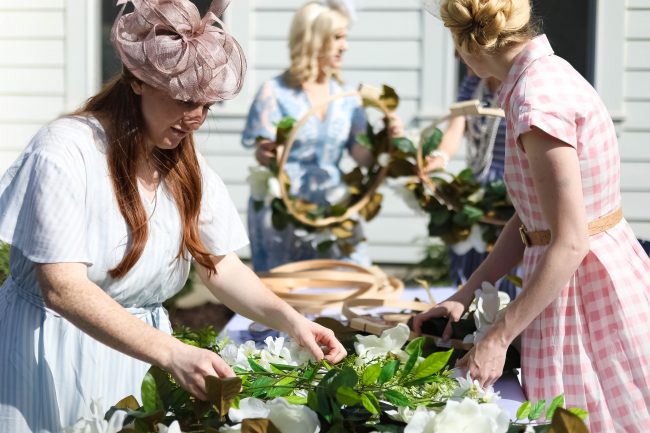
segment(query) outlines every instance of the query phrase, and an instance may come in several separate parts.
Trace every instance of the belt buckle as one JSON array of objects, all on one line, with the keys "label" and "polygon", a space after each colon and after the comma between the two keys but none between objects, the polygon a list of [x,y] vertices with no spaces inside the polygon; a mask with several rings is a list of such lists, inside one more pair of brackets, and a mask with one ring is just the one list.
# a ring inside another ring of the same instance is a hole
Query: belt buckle
[{"label": "belt buckle", "polygon": [[529,237],[527,233],[527,229],[526,229],[525,225],[521,224],[519,228],[519,232],[521,239],[521,240],[525,247],[529,247],[531,246],[531,242]]}]

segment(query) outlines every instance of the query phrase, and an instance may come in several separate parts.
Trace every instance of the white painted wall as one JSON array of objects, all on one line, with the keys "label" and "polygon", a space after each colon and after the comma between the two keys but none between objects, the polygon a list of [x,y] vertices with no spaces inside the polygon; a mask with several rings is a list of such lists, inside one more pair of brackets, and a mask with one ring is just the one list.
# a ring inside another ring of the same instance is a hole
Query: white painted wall
[{"label": "white painted wall", "polygon": [[[99,88],[99,2],[112,0],[0,0],[0,154],[0,172],[4,171],[33,134],[43,123],[77,106]],[[403,98],[399,113],[407,123],[420,124],[442,114],[454,99],[456,84],[451,42],[442,25],[420,10],[417,1],[359,0],[359,21],[351,31],[344,75],[349,83],[388,84],[394,86]],[[625,213],[640,237],[650,238],[650,77],[650,0],[600,0],[598,5],[596,85],[612,114],[620,134],[622,161],[622,182]],[[234,0],[227,11],[226,21],[248,55],[249,71],[245,87],[239,97],[216,108],[197,138],[199,146],[215,169],[224,178],[243,218],[248,195],[245,179],[254,157],[239,143],[246,113],[256,90],[265,79],[279,72],[289,63],[285,38],[292,13],[304,0]],[[426,219],[416,216],[385,188],[386,197],[381,215],[367,226],[371,254],[374,261],[412,263],[423,257],[421,242],[426,234]],[[461,155],[452,164],[452,168],[461,169]]]}]

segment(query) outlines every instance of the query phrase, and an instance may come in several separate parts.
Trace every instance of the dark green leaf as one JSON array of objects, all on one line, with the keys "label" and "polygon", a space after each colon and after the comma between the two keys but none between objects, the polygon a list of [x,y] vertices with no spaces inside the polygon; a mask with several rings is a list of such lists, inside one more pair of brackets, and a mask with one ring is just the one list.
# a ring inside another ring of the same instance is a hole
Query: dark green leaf
[{"label": "dark green leaf", "polygon": [[248,360],[248,362],[254,372],[266,372],[266,370],[257,363],[253,358],[249,357]]},{"label": "dark green leaf", "polygon": [[160,409],[163,409],[163,404],[158,392],[156,381],[150,369],[146,374],[142,382],[141,389],[142,398],[143,402],[143,407],[146,412],[153,412]]},{"label": "dark green leaf", "polygon": [[333,377],[329,386],[330,395],[335,396],[338,388],[343,387],[347,387],[354,388],[358,381],[358,377],[356,373],[353,368],[349,367],[345,367]]},{"label": "dark green leaf", "polygon": [[442,139],[443,133],[439,128],[437,128],[427,137],[422,145],[422,153],[424,157],[430,155],[433,151],[437,149]]},{"label": "dark green leaf", "polygon": [[406,396],[401,393],[397,391],[392,389],[388,389],[383,392],[387,400],[396,406],[406,407],[411,405],[410,400]]},{"label": "dark green leaf", "polygon": [[402,381],[406,378],[412,370],[421,354],[424,341],[424,337],[419,337],[409,342],[405,349],[405,351],[410,355],[402,370],[401,375]]},{"label": "dark green leaf", "polygon": [[381,385],[387,382],[393,378],[401,362],[397,360],[391,360],[382,367],[377,383]]},{"label": "dark green leaf", "polygon": [[255,397],[259,397],[265,395],[268,390],[272,387],[276,380],[272,377],[268,376],[262,376],[255,379],[252,384],[250,384],[248,388],[251,395]]},{"label": "dark green leaf", "polygon": [[253,207],[255,211],[255,212],[259,212],[264,206],[264,201],[253,200]]},{"label": "dark green leaf", "polygon": [[415,155],[416,151],[416,147],[411,140],[405,137],[396,137],[391,140],[391,145],[403,153],[409,155]]},{"label": "dark green leaf", "polygon": [[481,219],[485,215],[481,209],[471,205],[465,204],[462,208],[460,212],[456,213],[452,219],[454,223],[462,227],[470,227]]}]

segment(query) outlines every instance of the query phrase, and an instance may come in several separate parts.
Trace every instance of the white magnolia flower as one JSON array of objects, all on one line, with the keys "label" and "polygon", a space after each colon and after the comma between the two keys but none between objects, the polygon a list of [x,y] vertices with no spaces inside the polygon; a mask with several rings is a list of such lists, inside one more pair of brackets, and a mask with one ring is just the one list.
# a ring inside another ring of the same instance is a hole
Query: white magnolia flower
[{"label": "white magnolia flower", "polygon": [[328,189],[326,192],[326,199],[328,203],[334,204],[338,204],[343,202],[350,197],[350,193],[349,189],[346,184],[342,184]]},{"label": "white magnolia flower", "polygon": [[377,156],[377,161],[380,166],[385,167],[390,163],[391,157],[389,153],[385,152],[384,152]]},{"label": "white magnolia flower", "polygon": [[250,340],[240,345],[228,344],[220,351],[220,355],[225,362],[231,366],[236,366],[245,370],[252,370],[248,362],[248,358],[257,356],[259,352],[256,347],[254,341]]},{"label": "white magnolia flower", "polygon": [[269,195],[273,198],[281,198],[281,193],[280,184],[277,178],[275,177],[270,177],[267,184],[268,186],[268,191]]},{"label": "white magnolia flower", "polygon": [[499,391],[495,392],[492,386],[485,388],[481,387],[477,380],[472,380],[469,371],[466,377],[457,377],[456,379],[460,386],[454,391],[453,397],[458,399],[469,398],[473,399],[481,403],[493,403],[500,399]]},{"label": "white magnolia flower", "polygon": [[532,425],[528,424],[530,425],[527,425],[525,431],[522,433],[535,433],[535,431]]},{"label": "white magnolia flower", "polygon": [[182,433],[178,421],[174,421],[168,427],[162,424],[157,425],[159,433]]},{"label": "white magnolia flower", "polygon": [[82,417],[72,426],[63,429],[60,433],[119,433],[123,428],[124,422],[127,416],[126,411],[116,410],[108,421],[104,420],[105,412],[102,407],[101,400],[92,400],[90,407],[91,414],[90,417]]},{"label": "white magnolia flower", "polygon": [[450,248],[458,255],[463,255],[473,249],[479,253],[485,253],[487,246],[485,242],[482,237],[483,233],[481,228],[478,224],[474,224],[470,231],[470,235],[464,240],[450,245]]},{"label": "white magnolia flower", "polygon": [[386,410],[385,412],[390,419],[403,422],[405,423],[409,423],[416,411],[408,407],[397,406],[397,410]]},{"label": "white magnolia flower", "polygon": [[474,334],[466,337],[467,342],[478,343],[487,333],[491,328],[505,313],[505,309],[511,300],[506,293],[500,291],[492,284],[488,282],[483,282],[480,289],[475,290],[476,308],[474,312],[474,318],[477,329]]},{"label": "white magnolia flower", "polygon": [[[436,433],[433,422],[436,417],[436,413],[421,406],[415,410],[415,411],[405,428],[403,433]],[[463,430],[458,430],[459,432]]]},{"label": "white magnolia flower", "polygon": [[372,359],[379,357],[384,356],[388,353],[392,353],[401,356],[405,355],[401,349],[408,339],[410,334],[410,330],[407,325],[400,323],[396,327],[384,330],[380,336],[370,335],[366,336],[356,335],[357,342],[354,343],[356,353],[359,355],[359,358]]},{"label": "white magnolia flower", "polygon": [[452,400],[448,400],[444,409],[434,418],[432,422],[434,429],[429,431],[437,433],[456,433],[461,432],[484,433],[506,433],[509,427],[510,421],[508,413],[495,404],[491,403],[480,404],[472,399],[466,398],[460,402]]},{"label": "white magnolia flower", "polygon": [[406,187],[406,183],[400,179],[388,179],[388,185],[394,192],[398,196],[399,196],[409,209],[413,210],[415,213],[423,215],[427,213],[421,208],[421,207],[414,193]]},{"label": "white magnolia flower", "polygon": [[288,349],[290,354],[290,359],[297,365],[304,365],[309,361],[313,359],[311,354],[308,349],[305,348],[294,341],[290,339],[286,345]]},{"label": "white magnolia flower", "polygon": [[[302,405],[292,405],[283,398],[277,398],[268,402],[264,402],[255,398],[245,398],[240,401],[239,409],[231,408],[229,411],[229,418],[236,423],[241,423],[244,419],[253,418],[268,418],[281,433],[317,433],[321,430],[316,413],[306,406]],[[241,424],[233,426],[224,426],[218,430],[222,433],[241,432]]]},{"label": "white magnolia flower", "polygon": [[246,179],[250,187],[250,194],[253,199],[257,201],[263,201],[269,193],[269,181],[273,176],[268,168],[261,166],[255,166],[253,167],[249,167],[249,175]]}]

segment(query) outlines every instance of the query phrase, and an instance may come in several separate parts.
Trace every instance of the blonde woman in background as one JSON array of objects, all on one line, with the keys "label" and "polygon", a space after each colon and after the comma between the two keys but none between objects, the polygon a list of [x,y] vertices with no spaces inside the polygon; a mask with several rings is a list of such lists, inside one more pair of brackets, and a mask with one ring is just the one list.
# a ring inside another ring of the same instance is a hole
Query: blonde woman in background
[{"label": "blonde woman in background", "polygon": [[[292,21],[289,34],[290,65],[284,73],[267,81],[262,85],[251,106],[242,140],[244,147],[255,147],[255,157],[259,164],[267,167],[276,156],[276,125],[284,116],[299,120],[311,108],[319,105],[329,97],[351,89],[343,84],[341,69],[343,57],[348,48],[347,35],[353,12],[348,2],[332,1],[308,2],[297,10]],[[291,181],[291,194],[319,205],[332,204],[342,197],[345,190],[338,164],[346,151],[361,165],[367,165],[373,161],[369,151],[356,142],[357,135],[366,131],[366,117],[360,101],[357,97],[347,97],[323,106],[300,130],[291,150],[285,169]],[[248,208],[248,226],[251,245],[253,265],[256,271],[263,271],[288,262],[324,257],[349,260],[366,266],[370,263],[362,229],[358,224],[351,242],[355,244],[355,252],[340,251],[336,245],[326,252],[319,253],[314,242],[296,234],[296,228],[290,224],[280,232],[274,228],[271,221],[272,210],[268,202],[259,210],[251,197]],[[396,118],[389,133],[395,135],[401,134],[401,122]]]},{"label": "blonde woman in background", "polygon": [[530,0],[447,0],[426,2],[428,9],[439,16],[450,30],[461,57],[479,77],[495,77],[503,83],[499,93],[499,103],[506,113],[505,179],[517,213],[505,227],[492,252],[459,292],[429,311],[416,317],[414,328],[419,332],[422,322],[433,317],[448,317],[450,322],[457,321],[468,306],[482,281],[496,281],[523,258],[524,288],[489,333],[458,363],[483,385],[491,384],[502,374],[506,349],[516,336],[522,335],[522,381],[529,400],[548,399],[563,392],[568,406],[580,406],[589,412],[587,423],[592,433],[650,431],[650,277],[650,262],[621,213],[619,149],[614,126],[604,104],[590,84],[564,60],[554,55],[545,35],[537,35],[532,22]]}]

